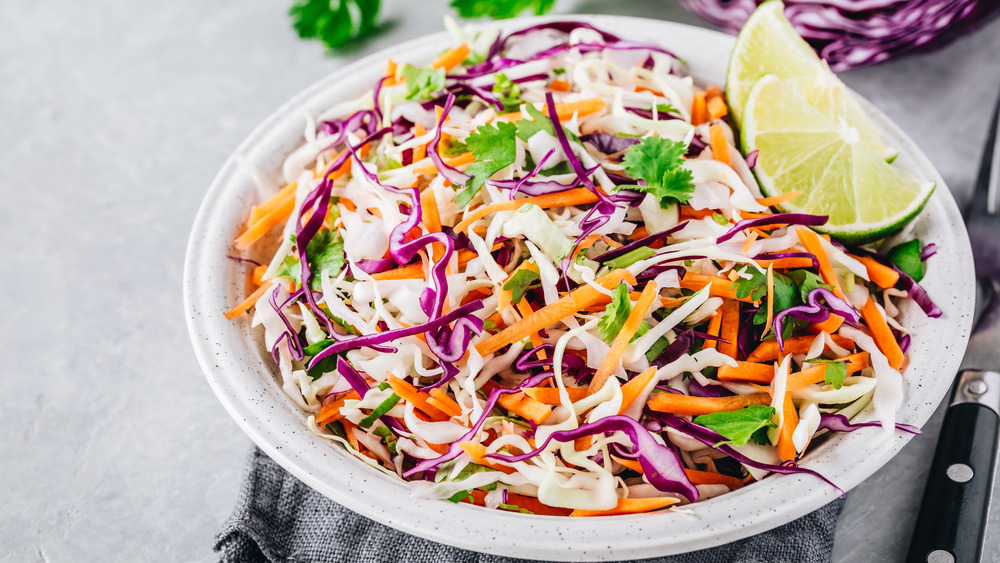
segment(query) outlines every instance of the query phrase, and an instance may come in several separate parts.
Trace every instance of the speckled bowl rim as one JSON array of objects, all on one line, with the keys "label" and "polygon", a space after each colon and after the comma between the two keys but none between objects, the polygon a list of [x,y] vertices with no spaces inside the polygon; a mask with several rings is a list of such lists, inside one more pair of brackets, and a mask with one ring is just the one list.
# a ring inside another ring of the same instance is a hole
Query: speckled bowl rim
[{"label": "speckled bowl rim", "polygon": [[[410,534],[461,548],[507,556],[564,561],[637,559],[686,552],[719,545],[760,533],[800,517],[835,499],[840,493],[812,476],[774,475],[741,490],[693,505],[682,511],[593,519],[577,519],[515,514],[467,505],[411,498],[404,484],[367,466],[307,431],[304,416],[276,383],[276,373],[246,317],[230,323],[221,314],[245,296],[247,267],[225,258],[250,205],[257,201],[256,189],[241,160],[276,177],[283,157],[300,144],[306,111],[314,116],[337,100],[362,93],[381,73],[387,56],[399,61],[425,62],[451,43],[450,37],[442,32],[394,46],[342,68],[298,94],[258,126],[228,159],[206,195],[193,226],[187,250],[184,277],[185,310],[191,341],[209,384],[233,419],[265,453],[309,486],[355,512]],[[945,313],[941,319],[927,319],[914,305],[904,309],[903,322],[915,330],[905,380],[907,396],[898,421],[922,427],[944,397],[959,366],[969,335],[975,299],[972,253],[961,215],[942,178],[912,140],[867,101],[863,103],[891,145],[900,148],[899,163],[936,182],[938,188],[921,216],[899,238],[916,236],[939,247],[923,285]],[[508,30],[552,19],[578,19],[637,40],[659,43],[687,61],[695,79],[721,84],[734,38],[721,33],[680,24],[632,17],[575,15],[563,17],[523,18],[504,22],[497,27]],[[866,429],[833,437],[808,455],[802,464],[825,475],[847,491],[886,464],[910,440],[910,435],[897,433],[885,441],[876,440],[880,429]]]}]

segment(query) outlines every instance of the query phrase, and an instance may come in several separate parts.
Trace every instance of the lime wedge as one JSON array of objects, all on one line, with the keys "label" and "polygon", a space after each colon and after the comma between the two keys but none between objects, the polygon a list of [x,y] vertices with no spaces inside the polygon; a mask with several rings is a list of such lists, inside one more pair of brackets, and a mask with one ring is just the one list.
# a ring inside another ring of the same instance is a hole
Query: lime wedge
[{"label": "lime wedge", "polygon": [[865,142],[865,134],[849,121],[842,105],[832,104],[822,111],[813,105],[807,97],[807,84],[798,79],[781,79],[770,74],[757,81],[749,91],[743,111],[742,143],[745,151],[759,150],[755,170],[763,192],[770,197],[797,191],[803,193],[779,206],[785,211],[829,215],[828,223],[818,229],[846,242],[860,244],[875,241],[898,231],[923,208],[934,189],[934,184],[921,182],[909,172],[888,163]]},{"label": "lime wedge", "polygon": [[845,86],[798,34],[783,14],[784,6],[780,0],[767,0],[750,17],[739,34],[728,66],[726,82],[726,96],[732,117],[738,127],[742,125],[743,110],[750,87],[763,75],[772,74],[781,79],[794,79],[800,83],[803,93],[810,104],[825,114],[843,119],[857,129],[864,141],[877,154],[891,162],[898,153],[883,142],[877,129]]}]

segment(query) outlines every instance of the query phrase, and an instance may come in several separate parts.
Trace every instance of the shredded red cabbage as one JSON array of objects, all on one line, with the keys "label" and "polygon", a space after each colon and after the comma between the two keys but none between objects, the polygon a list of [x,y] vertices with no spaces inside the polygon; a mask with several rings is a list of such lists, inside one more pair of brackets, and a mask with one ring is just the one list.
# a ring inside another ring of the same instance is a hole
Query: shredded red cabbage
[{"label": "shredded red cabbage", "polygon": [[889,264],[899,275],[899,281],[896,283],[905,291],[907,291],[909,297],[915,301],[928,317],[935,318],[941,317],[943,313],[930,298],[924,289],[910,276],[901,270],[894,264]]},{"label": "shredded red cabbage", "polygon": [[745,161],[748,167],[752,169],[755,168],[757,162],[759,151],[756,149],[746,155]]},{"label": "shredded red cabbage", "polygon": [[254,260],[240,257],[231,255],[227,255],[226,258],[242,263],[246,263],[251,264],[258,267],[262,265],[261,263]]},{"label": "shredded red cabbage", "polygon": [[[826,429],[837,432],[850,432],[857,429],[865,427],[882,427],[881,421],[874,421],[859,423],[853,423],[845,416],[841,414],[827,413],[822,413],[819,425],[817,430]],[[895,423],[896,430],[916,435],[922,434],[921,430],[914,426],[905,424]]]},{"label": "shredded red cabbage", "polygon": [[[808,295],[806,304],[791,307],[775,314],[772,326],[780,349],[783,350],[783,322],[786,317],[791,316],[810,323],[817,323],[825,321],[830,317],[831,311],[852,322],[857,322],[860,318],[856,310],[848,303],[825,288],[815,288]],[[820,300],[824,301],[827,306],[820,305]]]},{"label": "shredded red cabbage", "polygon": [[930,243],[923,247],[919,257],[921,261],[926,261],[937,253],[937,247],[935,243]]},{"label": "shredded red cabbage", "polygon": [[721,236],[717,238],[716,243],[722,243],[729,240],[738,233],[748,228],[753,227],[777,224],[790,224],[812,226],[817,226],[825,224],[828,220],[828,216],[823,216],[800,213],[780,213],[763,217],[741,220],[727,232]]},{"label": "shredded red cabbage", "polygon": [[632,418],[616,414],[582,426],[575,429],[552,432],[542,445],[533,451],[518,455],[487,454],[486,457],[509,463],[524,461],[533,457],[544,451],[551,441],[568,442],[584,437],[613,432],[622,432],[629,438],[633,446],[632,451],[636,454],[647,480],[660,491],[685,495],[692,503],[699,498],[698,490],[690,481],[684,471],[684,467],[679,457],[673,450],[655,441],[649,431]]},{"label": "shredded red cabbage", "polygon": [[675,340],[664,349],[651,363],[659,369],[677,360],[683,355],[688,353],[693,345],[695,338],[692,330],[688,329],[681,332],[676,336]]},{"label": "shredded red cabbage", "polygon": [[603,132],[597,132],[584,135],[580,138],[582,142],[586,142],[594,146],[597,150],[607,154],[613,154],[622,151],[639,142],[638,138],[634,137],[621,137]]},{"label": "shredded red cabbage", "polygon": [[684,221],[666,230],[651,234],[631,242],[619,248],[610,250],[602,255],[598,256],[595,260],[599,262],[604,262],[626,254],[638,248],[649,245],[660,240],[664,240],[669,236],[681,230],[687,225],[687,221]]},{"label": "shredded red cabbage", "polygon": [[814,254],[806,252],[781,252],[779,253],[765,253],[754,256],[754,260],[775,260],[785,258],[794,258],[798,257],[805,258],[809,258],[813,263],[812,268],[819,268],[819,263],[818,259]]},{"label": "shredded red cabbage", "polygon": [[704,386],[694,379],[688,381],[688,390],[690,395],[698,397],[723,397],[735,395],[733,393],[721,385],[712,385]]}]

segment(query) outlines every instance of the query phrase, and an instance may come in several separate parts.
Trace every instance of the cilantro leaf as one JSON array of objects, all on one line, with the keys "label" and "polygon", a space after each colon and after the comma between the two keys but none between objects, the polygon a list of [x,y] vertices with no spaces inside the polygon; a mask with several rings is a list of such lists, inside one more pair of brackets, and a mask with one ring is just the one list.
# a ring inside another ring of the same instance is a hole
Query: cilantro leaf
[{"label": "cilantro leaf", "polygon": [[762,272],[755,268],[747,266],[743,269],[741,273],[751,275],[748,279],[741,275],[732,283],[730,287],[735,290],[737,297],[741,299],[745,298],[749,298],[754,301],[760,300],[766,295],[767,289],[767,278],[766,273]]},{"label": "cilantro leaf", "polygon": [[320,274],[324,269],[328,269],[331,276],[335,276],[339,273],[346,263],[344,252],[344,245],[338,233],[323,227],[313,238],[306,247],[306,255],[309,267],[312,274],[309,285],[315,291],[321,291],[321,278]]},{"label": "cilantro leaf", "polygon": [[[773,313],[775,315],[784,310],[801,304],[799,289],[791,279],[781,274],[773,272]],[[765,323],[767,319],[767,305],[760,307],[754,317],[753,322],[756,326]]]},{"label": "cilantro leaf", "polygon": [[680,115],[680,111],[670,104],[657,104],[656,109],[658,114],[668,114],[672,113],[675,114]]},{"label": "cilantro leaf", "polygon": [[480,189],[487,179],[500,170],[512,164],[516,158],[516,146],[515,135],[517,129],[516,125],[500,121],[494,126],[487,124],[482,125],[466,138],[466,143],[473,154],[475,160],[466,171],[471,177],[466,184],[466,189],[459,193],[455,200],[456,204],[463,208]]},{"label": "cilantro leaf", "polygon": [[611,343],[621,330],[632,310],[632,305],[629,296],[629,286],[623,283],[615,287],[612,293],[612,298],[598,324],[599,334],[604,341]]},{"label": "cilantro leaf", "polygon": [[406,99],[411,100],[427,100],[432,98],[445,87],[445,69],[433,69],[422,67],[417,67],[408,63],[403,66],[401,71],[406,83],[408,90],[407,89]]},{"label": "cilantro leaf", "polygon": [[824,383],[833,385],[835,389],[841,389],[847,373],[846,362],[842,361],[821,359],[815,359],[811,360],[807,360],[806,363],[822,363],[826,364],[824,374]]},{"label": "cilantro leaf", "polygon": [[900,244],[894,247],[887,253],[887,257],[901,270],[916,281],[920,281],[925,276],[925,264],[920,258],[921,251],[923,246],[919,239],[913,239],[913,240]]},{"label": "cilantro leaf", "polygon": [[[555,129],[549,117],[531,104],[528,104],[524,107],[533,120],[523,119],[516,121],[517,133],[517,137],[526,143],[533,136],[540,131],[545,131],[555,138]],[[579,142],[579,138],[565,127],[562,128],[568,140],[572,142]]]},{"label": "cilantro leaf", "polygon": [[751,405],[742,409],[731,411],[711,413],[694,417],[693,422],[716,432],[724,437],[734,445],[744,445],[755,433],[764,428],[778,426],[770,419],[776,412],[774,408],[766,405]]},{"label": "cilantro leaf", "polygon": [[442,151],[445,155],[452,156],[457,156],[469,152],[469,148],[465,143],[449,138],[445,143]]},{"label": "cilantro leaf", "polygon": [[381,0],[296,0],[288,12],[294,28],[302,39],[317,39],[323,42],[329,50],[333,51],[345,46],[352,41],[370,36],[376,29]]},{"label": "cilantro leaf", "polygon": [[640,185],[630,189],[652,194],[659,199],[661,207],[665,207],[674,202],[684,203],[689,200],[694,189],[692,172],[682,167],[683,157],[688,147],[682,142],[668,140],[657,136],[644,138],[626,152],[622,164],[626,172],[633,178],[645,182],[646,186]]},{"label": "cilantro leaf", "polygon": [[397,446],[397,440],[393,433],[387,426],[381,425],[372,430],[372,434],[381,438],[382,438],[390,452],[394,455],[398,455]]},{"label": "cilantro leaf", "polygon": [[296,255],[291,254],[285,257],[285,258],[275,271],[275,277],[285,277],[294,281],[298,287],[301,283],[301,269],[299,261]]},{"label": "cilantro leaf", "polygon": [[520,86],[516,83],[510,80],[506,75],[500,73],[496,75],[496,81],[492,88],[494,94],[505,108],[509,108],[513,106],[517,106],[523,103],[520,97],[521,93]]},{"label": "cilantro leaf", "polygon": [[549,11],[553,7],[555,0],[504,0],[500,1],[492,0],[452,0],[451,7],[457,11],[462,18],[476,18],[485,17],[493,19],[503,19],[515,17],[526,10],[531,9],[535,15],[541,15]]},{"label": "cilantro leaf", "polygon": [[786,273],[787,277],[793,281],[799,287],[799,291],[802,302],[806,302],[809,294],[816,288],[824,288],[829,290],[833,290],[833,286],[826,284],[820,276],[807,270],[802,269],[798,270],[791,270]]},{"label": "cilantro leaf", "polygon": [[511,300],[514,305],[518,305],[528,290],[534,287],[540,286],[540,283],[534,283],[540,281],[540,277],[538,273],[528,268],[522,268],[515,273],[503,286],[503,290],[511,291]]}]

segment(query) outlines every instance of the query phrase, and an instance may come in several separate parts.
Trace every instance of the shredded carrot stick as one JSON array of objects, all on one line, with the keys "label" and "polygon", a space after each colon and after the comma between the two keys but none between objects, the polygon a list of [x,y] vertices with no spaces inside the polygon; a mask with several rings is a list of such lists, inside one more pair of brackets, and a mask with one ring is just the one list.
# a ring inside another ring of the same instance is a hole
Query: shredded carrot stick
[{"label": "shredded carrot stick", "polygon": [[[508,344],[523,339],[528,335],[563,319],[572,314],[600,301],[610,301],[609,297],[587,284],[579,287],[566,296],[538,310],[477,344],[476,349],[483,356],[495,352]],[[633,286],[636,282],[633,275],[625,269],[610,272],[595,281],[607,289],[612,289],[624,280]]]},{"label": "shredded carrot stick", "polygon": [[647,403],[651,410],[689,416],[695,416],[719,412],[738,410],[750,405],[763,404],[769,404],[771,400],[770,394],[765,392],[721,397],[698,397],[664,392],[655,394]]},{"label": "shredded carrot stick", "polygon": [[721,96],[711,96],[713,97],[707,98],[706,105],[708,115],[713,120],[723,119],[728,113],[728,108]]},{"label": "shredded carrot stick", "polygon": [[895,286],[899,279],[899,273],[893,269],[882,264],[873,258],[866,256],[861,257],[851,255],[864,265],[871,281],[884,289],[890,288]]},{"label": "shredded carrot stick", "polygon": [[694,94],[691,112],[691,119],[692,125],[700,125],[708,121],[708,113],[706,96],[704,92],[697,92]]},{"label": "shredded carrot stick", "polygon": [[245,250],[262,237],[273,228],[279,225],[289,218],[294,208],[295,200],[294,195],[284,199],[279,205],[258,219],[258,221],[237,238],[235,244],[236,248],[240,250]]},{"label": "shredded carrot stick", "polygon": [[827,320],[819,323],[813,323],[810,327],[811,330],[817,333],[824,332],[831,334],[835,333],[843,323],[844,318],[838,315],[831,313]]},{"label": "shredded carrot stick", "polygon": [[[709,323],[707,329],[707,334],[718,337],[720,333],[722,318],[722,314],[720,311],[716,311],[713,316],[709,319]],[[709,348],[716,349],[718,341],[706,339],[702,348]]]},{"label": "shredded carrot stick", "polygon": [[[556,110],[557,116],[560,121],[564,121],[572,118],[574,114],[580,117],[598,112],[604,109],[608,105],[603,98],[596,97],[586,99],[560,103],[556,104]],[[495,119],[507,121],[518,120],[523,118],[522,112],[518,111],[499,115]],[[548,111],[547,106],[542,106],[541,111],[544,115],[548,116]]]},{"label": "shredded carrot stick", "polygon": [[[523,388],[522,390],[526,395],[543,404],[557,406],[561,404],[560,399],[559,389],[555,387],[534,387],[530,388]],[[567,393],[570,401],[573,402],[579,401],[587,396],[587,390],[584,388],[566,388]]]},{"label": "shredded carrot stick", "polygon": [[462,442],[458,444],[470,457],[474,463],[492,468],[507,474],[515,473],[517,469],[501,464],[492,462],[489,458],[486,458],[486,446],[477,442]]},{"label": "shredded carrot stick", "polygon": [[566,81],[555,79],[550,84],[550,88],[555,91],[570,91],[570,84]]},{"label": "shredded carrot stick", "polygon": [[705,93],[706,99],[710,98],[719,97],[723,96],[722,90],[718,86],[713,84],[706,88]]},{"label": "shredded carrot stick", "polygon": [[501,394],[496,403],[511,412],[527,420],[531,420],[536,424],[541,424],[552,413],[552,408],[526,395],[522,392]]},{"label": "shredded carrot stick", "polygon": [[248,218],[247,225],[249,227],[273,210],[284,203],[290,196],[293,200],[297,187],[297,183],[293,182],[284,187],[259,206],[252,207]]},{"label": "shredded carrot stick", "polygon": [[744,254],[748,254],[753,244],[757,239],[759,237],[759,233],[756,231],[751,231],[750,235],[747,237],[742,246],[742,250]]},{"label": "shredded carrot stick", "polygon": [[[826,364],[818,363],[799,372],[789,374],[786,387],[790,391],[800,389],[818,383],[825,381],[825,376]],[[867,352],[860,352],[839,358],[835,360],[845,362],[848,375],[855,373],[864,369],[869,366],[869,356]]]},{"label": "shredded carrot stick", "polygon": [[262,265],[255,267],[252,274],[252,280],[254,284],[258,286],[263,285],[264,281],[263,276],[266,272],[268,265]]},{"label": "shredded carrot stick", "polygon": [[719,342],[717,348],[718,352],[737,359],[738,349],[737,341],[740,323],[739,316],[739,302],[727,299],[720,308],[722,317],[719,336],[728,342]]},{"label": "shredded carrot stick", "polygon": [[[526,298],[522,298],[517,304],[516,307],[522,318],[530,316],[534,311]],[[529,334],[529,338],[533,347],[541,346],[543,342],[541,337],[537,331]],[[542,360],[546,356],[544,351],[540,351],[539,354]]]},{"label": "shredded carrot stick", "polygon": [[461,416],[462,410],[458,403],[439,388],[434,388],[429,391],[429,395],[441,405],[437,407],[450,416]]},{"label": "shredded carrot stick", "polygon": [[486,216],[497,212],[515,210],[529,203],[536,205],[543,209],[555,207],[568,207],[598,202],[598,197],[586,188],[577,188],[560,192],[505,201],[479,207],[470,213],[466,213],[465,218],[453,229],[457,233],[463,232],[474,222]]},{"label": "shredded carrot stick", "polygon": [[769,266],[767,270],[767,315],[764,330],[761,337],[768,334],[768,332],[772,329],[772,325],[774,310],[774,288],[773,267]]},{"label": "shredded carrot stick", "polygon": [[[446,159],[445,162],[450,166],[457,167],[472,163],[475,160],[473,154],[470,152]],[[415,169],[411,172],[416,175],[435,175],[439,173],[438,168],[433,164]]]},{"label": "shredded carrot stick", "polygon": [[709,291],[710,295],[720,297],[731,300],[735,300],[747,302],[753,302],[749,297],[743,298],[738,298],[735,290],[731,287],[732,281],[726,278],[688,272],[680,282],[680,287],[695,290],[701,290],[707,285],[711,284]]},{"label": "shredded carrot stick", "polygon": [[731,165],[731,160],[728,140],[727,139],[722,125],[718,123],[714,123],[709,127],[710,141],[710,146],[714,159],[727,165]]},{"label": "shredded carrot stick", "polygon": [[247,312],[267,290],[271,287],[273,282],[269,281],[262,285],[242,302],[232,309],[224,314],[226,319],[230,320]]},{"label": "shredded carrot stick", "polygon": [[804,257],[788,257],[776,259],[756,259],[755,262],[762,268],[772,268],[776,270],[783,269],[792,269],[811,268],[813,264],[812,258]]},{"label": "shredded carrot stick", "polygon": [[793,440],[793,434],[798,422],[798,416],[791,397],[790,392],[786,389],[782,404],[783,417],[782,426],[778,434],[778,438],[776,446],[779,456],[782,461],[790,461],[795,459],[797,455]]},{"label": "shredded carrot stick", "polygon": [[646,285],[628,317],[619,331],[593,377],[588,388],[588,394],[592,394],[600,390],[618,365],[625,350],[632,338],[640,327],[644,318],[653,302],[657,298],[658,288],[655,281],[651,281]]},{"label": "shredded carrot stick", "polygon": [[387,60],[386,70],[384,75],[385,79],[382,86],[386,87],[396,85],[398,82],[396,78],[397,69],[397,65],[391,58]]},{"label": "shredded carrot stick", "polygon": [[[559,516],[568,516],[573,511],[569,509],[553,507],[544,504],[535,497],[516,494],[517,493],[507,492],[508,504],[527,510],[536,515]],[[467,497],[460,502],[470,503],[480,506],[485,506],[485,498],[488,493],[480,489],[473,489],[470,494],[472,502]]]},{"label": "shredded carrot stick", "polygon": [[354,433],[355,425],[345,418],[343,420],[344,430],[350,445],[355,451],[361,452],[361,448],[359,444],[356,436]]},{"label": "shredded carrot stick", "polygon": [[430,63],[431,69],[441,69],[450,70],[465,61],[471,51],[467,44],[464,43],[441,54]]},{"label": "shredded carrot stick", "polygon": [[685,468],[684,470],[686,475],[692,484],[698,485],[709,484],[719,484],[728,486],[732,490],[741,489],[746,484],[740,479],[734,477],[713,472]]},{"label": "shredded carrot stick", "polygon": [[360,398],[357,392],[352,390],[337,400],[322,406],[319,411],[316,417],[316,424],[321,428],[332,422],[341,419],[344,415],[339,412],[347,400],[359,400]]},{"label": "shredded carrot stick", "polygon": [[[372,278],[378,281],[388,280],[409,279],[420,279],[424,278],[424,272],[421,264],[413,264],[373,274]],[[458,264],[460,268],[465,265],[470,261],[478,257],[477,252],[470,250],[463,250],[458,253]],[[498,249],[503,245],[499,243],[493,246],[493,251]]]},{"label": "shredded carrot stick", "polygon": [[792,191],[787,193],[776,196],[760,198],[756,199],[757,203],[767,207],[771,207],[788,201],[803,193],[799,191]]},{"label": "shredded carrot stick", "polygon": [[622,396],[622,403],[618,414],[622,414],[636,401],[642,392],[656,376],[657,372],[657,368],[654,365],[633,378],[621,386]]},{"label": "shredded carrot stick", "polygon": [[[418,162],[426,157],[426,144],[420,144],[413,148],[412,162]],[[421,137],[426,133],[426,129],[421,124],[417,123],[414,127],[414,137]]]},{"label": "shredded carrot stick", "polygon": [[800,227],[795,230],[798,237],[806,251],[816,256],[818,260],[820,274],[826,283],[834,287],[833,292],[836,296],[846,300],[846,297],[841,286],[840,282],[835,273],[829,258],[822,246],[818,235],[810,229],[804,227]]},{"label": "shredded carrot stick", "polygon": [[904,357],[903,353],[896,339],[893,335],[885,319],[872,299],[869,298],[861,310],[861,315],[872,334],[872,336],[879,348],[888,360],[892,368],[898,370],[902,364]]},{"label": "shredded carrot stick", "polygon": [[767,363],[761,363],[746,361],[737,361],[737,366],[723,365],[718,368],[716,378],[721,381],[740,382],[770,383],[774,376],[774,365]]},{"label": "shredded carrot stick", "polygon": [[[423,224],[429,233],[437,232],[441,232],[442,225],[434,190],[432,189],[425,189],[420,196]],[[444,254],[445,249],[443,245],[439,243],[432,243],[433,261],[437,262]]]},{"label": "shredded carrot stick", "polygon": [[650,498],[619,498],[618,503],[615,508],[604,510],[592,510],[576,509],[571,512],[570,516],[577,517],[586,517],[607,516],[642,513],[648,512],[670,506],[681,501],[675,497],[652,497]]},{"label": "shredded carrot stick", "polygon": [[[747,356],[747,361],[752,362],[758,362],[773,361],[784,355],[795,354],[805,354],[809,349],[816,336],[812,335],[808,336],[800,336],[784,339],[784,348],[783,353],[779,348],[778,344],[776,340],[767,340],[763,342]],[[850,349],[854,347],[853,342],[846,338],[839,335],[831,335],[834,343],[844,348]]]},{"label": "shredded carrot stick", "polygon": [[387,372],[387,380],[395,393],[408,402],[416,408],[422,411],[433,420],[438,421],[445,421],[452,417],[427,402],[430,395],[418,390],[415,386],[401,379],[394,376],[391,372]]}]

